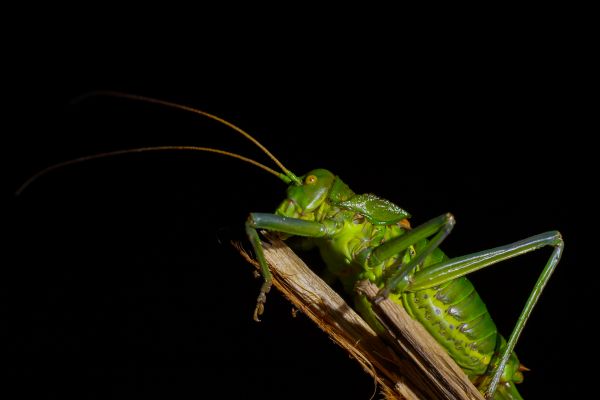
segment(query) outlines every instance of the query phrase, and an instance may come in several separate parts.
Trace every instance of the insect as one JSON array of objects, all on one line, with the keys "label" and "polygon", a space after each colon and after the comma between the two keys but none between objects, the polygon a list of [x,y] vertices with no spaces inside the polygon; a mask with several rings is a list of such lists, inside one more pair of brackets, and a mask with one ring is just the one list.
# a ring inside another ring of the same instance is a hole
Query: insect
[{"label": "insect", "polygon": [[[30,178],[16,193],[21,192],[36,179],[52,170],[83,161],[129,153],[168,150],[185,150],[217,153],[249,163],[275,176],[288,185],[286,197],[273,213],[250,213],[245,225],[246,231],[260,265],[263,282],[257,299],[254,317],[257,321],[263,313],[272,278],[260,244],[259,229],[275,232],[286,238],[296,236],[317,247],[327,267],[326,273],[340,282],[349,295],[353,296],[356,309],[375,330],[381,329],[366,298],[354,293],[354,285],[358,280],[367,279],[381,287],[376,302],[388,297],[405,308],[412,317],[419,321],[446,350],[488,399],[521,399],[514,384],[522,382],[524,369],[514,352],[515,345],[539,297],[560,259],[565,244],[558,231],[545,232],[510,244],[454,258],[448,257],[439,247],[455,225],[454,217],[447,212],[418,226],[410,226],[410,213],[393,203],[373,194],[357,194],[334,173],[325,169],[314,169],[300,176],[290,171],[255,138],[233,124],[207,112],[157,99],[111,92],[100,92],[93,95],[108,95],[137,100],[190,111],[224,124],[251,141],[277,165],[279,172],[251,159],[228,151],[206,147],[184,146],[166,146],[131,149],[83,157],[51,166]],[[547,246],[554,248],[507,341],[500,335],[485,305],[466,275],[477,270]]]}]

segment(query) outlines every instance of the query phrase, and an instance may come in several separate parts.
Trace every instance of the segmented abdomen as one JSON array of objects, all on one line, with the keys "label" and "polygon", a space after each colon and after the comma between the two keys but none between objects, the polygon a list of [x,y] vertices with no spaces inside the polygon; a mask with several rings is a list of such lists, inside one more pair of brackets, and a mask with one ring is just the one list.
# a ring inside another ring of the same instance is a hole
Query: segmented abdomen
[{"label": "segmented abdomen", "polygon": [[402,298],[403,305],[410,314],[421,323],[450,354],[453,358],[465,371],[471,377],[484,374],[494,352],[499,337],[496,327],[485,305],[479,296],[471,282],[467,278],[462,277],[433,288],[410,293],[405,293]]}]

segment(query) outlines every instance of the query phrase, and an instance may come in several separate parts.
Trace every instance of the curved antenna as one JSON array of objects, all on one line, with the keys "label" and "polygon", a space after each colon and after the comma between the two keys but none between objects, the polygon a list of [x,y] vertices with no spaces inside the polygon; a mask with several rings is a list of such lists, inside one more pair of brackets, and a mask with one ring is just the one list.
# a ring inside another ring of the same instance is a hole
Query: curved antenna
[{"label": "curved antenna", "polygon": [[290,181],[298,185],[302,183],[300,179],[283,165],[268,149],[252,136],[237,126],[217,116],[204,111],[180,104],[167,101],[144,96],[125,93],[114,91],[94,91],[83,95],[73,100],[73,103],[78,103],[90,97],[99,96],[107,96],[127,99],[160,105],[185,111],[200,115],[216,121],[234,130],[249,140],[270,158],[274,161],[277,166],[289,177]]},{"label": "curved antenna", "polygon": [[54,170],[81,162],[113,156],[133,153],[137,153],[153,151],[167,151],[171,150],[196,151],[201,151],[214,153],[232,157],[251,164],[260,168],[274,175],[282,180],[287,184],[292,182],[291,178],[285,174],[276,171],[252,159],[242,156],[238,154],[222,150],[207,147],[187,146],[158,146],[154,147],[147,147],[128,149],[102,153],[81,157],[56,164],[46,168],[32,176],[16,190],[15,195],[18,196],[32,183],[39,178]]}]

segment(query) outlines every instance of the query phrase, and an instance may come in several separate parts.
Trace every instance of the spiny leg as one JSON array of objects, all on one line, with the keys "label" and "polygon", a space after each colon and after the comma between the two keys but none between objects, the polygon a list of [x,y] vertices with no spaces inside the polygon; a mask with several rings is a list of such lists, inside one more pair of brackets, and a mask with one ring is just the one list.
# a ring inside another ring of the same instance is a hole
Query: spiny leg
[{"label": "spiny leg", "polygon": [[492,399],[509,358],[529,317],[543,290],[560,259],[564,246],[563,239],[558,231],[550,231],[507,245],[441,262],[430,266],[415,273],[405,290],[410,291],[417,291],[441,284],[502,261],[548,246],[555,248],[541,273],[519,317],[498,363],[492,372],[492,378],[485,394],[486,399]]},{"label": "spiny leg", "polygon": [[247,222],[246,225],[246,233],[251,243],[260,266],[262,278],[265,280],[261,286],[253,316],[255,321],[260,321],[259,317],[264,311],[264,305],[266,302],[266,294],[269,292],[272,285],[272,275],[268,267],[257,230]]},{"label": "spiny leg", "polygon": [[251,243],[260,266],[262,276],[264,280],[259,293],[256,306],[254,313],[254,320],[260,321],[259,316],[263,313],[266,300],[266,296],[272,285],[272,276],[267,263],[257,229],[262,229],[295,235],[309,237],[323,237],[327,235],[329,231],[327,224],[286,217],[265,213],[251,213],[246,223],[246,232]]},{"label": "spiny leg", "polygon": [[430,236],[435,235],[427,244],[418,255],[409,262],[405,264],[400,264],[399,268],[386,282],[385,286],[375,299],[376,303],[387,297],[392,290],[397,290],[401,291],[408,285],[411,274],[425,259],[429,255],[434,251],[451,232],[455,223],[454,217],[450,213],[446,213],[429,221],[402,235],[390,240],[376,248],[371,254],[369,258],[369,264],[373,266],[399,254],[409,247]]}]

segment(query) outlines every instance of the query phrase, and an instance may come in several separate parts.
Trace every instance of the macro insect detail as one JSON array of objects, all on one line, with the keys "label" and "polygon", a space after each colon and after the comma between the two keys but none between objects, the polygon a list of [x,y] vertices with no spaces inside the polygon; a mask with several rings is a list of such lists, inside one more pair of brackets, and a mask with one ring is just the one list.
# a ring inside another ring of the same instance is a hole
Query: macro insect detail
[{"label": "macro insect detail", "polygon": [[[561,257],[564,243],[558,231],[545,232],[510,244],[458,257],[449,257],[439,247],[453,229],[456,219],[449,213],[438,216],[418,226],[411,226],[409,213],[393,203],[372,194],[357,194],[333,172],[325,169],[314,169],[299,177],[286,168],[263,146],[251,136],[236,126],[209,113],[165,101],[114,92],[99,92],[92,95],[108,95],[153,103],[193,112],[225,124],[251,141],[273,160],[281,172],[276,171],[251,159],[219,149],[189,146],[167,146],[132,149],[83,157],[52,166],[34,176],[20,188],[19,192],[40,176],[54,169],[82,161],[126,153],[167,150],[186,150],[218,153],[250,163],[276,176],[288,185],[286,197],[273,213],[251,212],[246,222],[246,232],[255,252],[264,280],[258,296],[254,317],[257,321],[262,313],[271,284],[271,274],[263,253],[258,230],[277,232],[281,237],[299,236],[310,245],[317,247],[326,265],[328,277],[339,280],[347,293],[353,297],[356,310],[376,331],[382,329],[374,315],[368,299],[354,292],[355,283],[366,278],[381,288],[376,301],[387,297],[404,307],[447,351],[487,399],[522,399],[514,385],[523,381],[523,367],[514,352],[514,348],[532,310]],[[466,275],[477,270],[547,246],[554,249],[541,273],[508,339],[499,334],[485,305]]]}]

